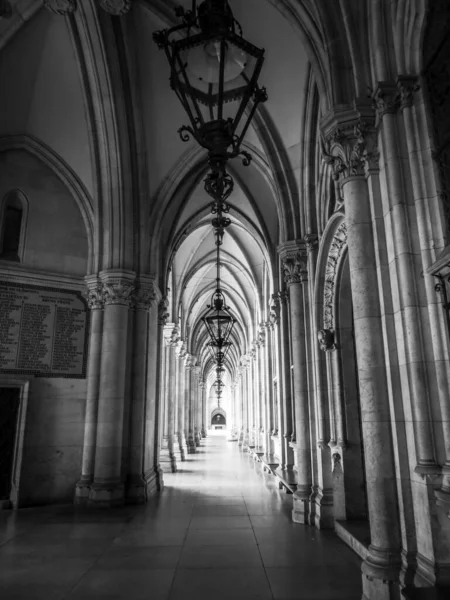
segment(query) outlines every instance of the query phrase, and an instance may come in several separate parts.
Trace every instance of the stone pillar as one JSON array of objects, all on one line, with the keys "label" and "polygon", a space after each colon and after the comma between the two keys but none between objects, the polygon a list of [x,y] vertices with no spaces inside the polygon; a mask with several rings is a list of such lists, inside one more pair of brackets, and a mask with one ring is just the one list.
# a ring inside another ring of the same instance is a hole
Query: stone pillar
[{"label": "stone pillar", "polygon": [[177,436],[180,459],[182,461],[186,460],[187,448],[186,439],[185,424],[186,418],[185,413],[186,399],[185,401],[186,393],[185,388],[186,384],[185,365],[186,351],[184,342],[180,341],[177,346],[176,352],[177,364],[177,395],[178,419]]},{"label": "stone pillar", "polygon": [[280,370],[281,397],[283,405],[283,424],[284,433],[283,437],[284,453],[284,458],[283,469],[292,470],[294,463],[294,451],[291,443],[295,441],[295,434],[293,418],[294,410],[293,410],[291,382],[291,360],[289,342],[289,295],[285,289],[284,291],[279,292],[278,296],[280,305],[280,316],[278,328],[279,332],[279,340],[281,361]]},{"label": "stone pillar", "polygon": [[207,435],[206,426],[207,421],[206,416],[206,383],[202,381],[201,386],[201,401],[200,405],[201,431],[201,437],[206,439]]},{"label": "stone pillar", "polygon": [[305,321],[302,285],[307,279],[306,249],[302,243],[296,242],[289,242],[279,248],[285,275],[285,280],[289,290],[289,299],[292,345],[295,413],[296,419],[296,444],[295,449],[297,456],[296,468],[297,472],[297,489],[294,494],[293,521],[300,523],[309,523],[309,500],[312,490],[310,427],[309,402],[307,386],[307,366],[305,342]]},{"label": "stone pillar", "polygon": [[147,372],[147,367],[149,359],[148,347],[149,343],[149,312],[156,296],[154,288],[154,282],[152,278],[141,276],[137,283],[136,290],[133,296],[133,304],[135,311],[132,359],[132,380],[130,410],[129,461],[126,485],[126,499],[128,503],[145,503],[148,497],[157,491],[157,474],[150,464],[146,464],[145,454],[148,441],[147,426],[155,427],[154,422],[149,424],[147,420],[148,409]]},{"label": "stone pillar", "polygon": [[175,347],[179,340],[178,331],[172,322],[165,325],[163,333],[164,339],[164,345],[163,350],[164,356],[164,360],[162,396],[163,401],[162,404],[163,409],[162,418],[162,434],[160,459],[161,467],[172,472],[177,472],[176,454],[175,453],[176,447],[174,426],[175,422],[175,398],[176,390],[175,367]]},{"label": "stone pillar", "polygon": [[193,409],[193,423],[195,446],[200,447],[201,433],[201,416],[199,411],[200,407],[200,398],[201,390],[199,378],[200,374],[200,367],[196,366],[194,368]]},{"label": "stone pillar", "polygon": [[94,479],[90,492],[89,503],[101,506],[112,506],[124,503],[124,484],[121,478],[123,454],[124,411],[127,361],[128,316],[134,285],[134,273],[117,270],[100,272],[100,278],[103,285],[104,301],[105,305],[103,325],[98,414],[95,460]]},{"label": "stone pillar", "polygon": [[332,167],[335,178],[339,178],[344,199],[348,234],[348,249],[354,318],[355,336],[360,394],[362,427],[364,446],[368,505],[371,539],[367,557],[363,563],[363,586],[364,598],[368,600],[391,600],[398,597],[399,589],[398,581],[401,564],[401,546],[397,502],[395,464],[391,428],[386,361],[384,346],[372,218],[369,193],[366,176],[378,161],[375,133],[369,127],[373,123],[372,108],[362,108],[363,114],[358,109],[332,113],[322,122],[327,144],[324,150],[326,159]]},{"label": "stone pillar", "polygon": [[196,452],[195,427],[195,393],[196,395],[195,369],[196,357],[190,355],[188,364],[189,374],[189,393],[187,409],[188,411],[188,438],[187,442],[188,446],[188,453],[192,454]]},{"label": "stone pillar", "polygon": [[90,310],[90,321],[89,344],[87,372],[87,386],[83,451],[81,473],[80,479],[76,486],[75,495],[75,504],[83,504],[88,502],[90,490],[94,475],[97,426],[99,391],[103,324],[103,316],[104,306],[103,287],[97,276],[89,276],[85,278],[88,290],[87,297]]}]

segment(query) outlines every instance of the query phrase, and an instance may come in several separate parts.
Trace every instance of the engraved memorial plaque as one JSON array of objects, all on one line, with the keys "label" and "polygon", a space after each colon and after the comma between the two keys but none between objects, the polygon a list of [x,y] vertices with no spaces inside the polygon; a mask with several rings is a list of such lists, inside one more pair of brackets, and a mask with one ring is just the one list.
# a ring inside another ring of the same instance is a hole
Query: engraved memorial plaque
[{"label": "engraved memorial plaque", "polygon": [[25,285],[16,283],[2,282],[0,286],[0,373],[24,373],[50,377],[85,378],[87,352],[87,330],[89,314],[86,302],[80,293],[68,290]]}]

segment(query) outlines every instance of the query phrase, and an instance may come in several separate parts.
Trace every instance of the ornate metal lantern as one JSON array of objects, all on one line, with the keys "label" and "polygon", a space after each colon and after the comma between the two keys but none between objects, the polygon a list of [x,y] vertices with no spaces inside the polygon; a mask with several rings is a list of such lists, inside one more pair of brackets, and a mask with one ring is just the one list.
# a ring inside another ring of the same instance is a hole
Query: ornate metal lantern
[{"label": "ornate metal lantern", "polygon": [[[170,67],[170,82],[189,118],[190,125],[179,128],[180,137],[186,142],[192,134],[200,145],[209,152],[210,165],[214,168],[219,164],[224,167],[227,160],[243,153],[249,161],[251,156],[241,151],[240,146],[258,105],[267,99],[266,89],[258,86],[258,79],[264,60],[264,50],[258,48],[244,39],[241,27],[234,17],[227,0],[205,0],[197,7],[197,1],[193,0],[191,11],[186,11],[181,7],[177,9],[177,16],[182,17],[182,24],[169,29],[155,32],[153,37],[159,48],[164,48]],[[250,111],[245,112],[250,104]]]}]

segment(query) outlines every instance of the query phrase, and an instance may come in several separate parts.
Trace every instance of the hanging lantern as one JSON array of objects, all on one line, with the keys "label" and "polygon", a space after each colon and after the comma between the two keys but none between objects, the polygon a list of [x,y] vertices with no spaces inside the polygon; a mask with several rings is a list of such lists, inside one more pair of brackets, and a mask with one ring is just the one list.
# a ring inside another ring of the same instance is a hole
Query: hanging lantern
[{"label": "hanging lantern", "polygon": [[[227,0],[206,0],[199,5],[193,0],[192,10],[186,12],[181,7],[176,13],[184,20],[179,26],[153,33],[153,37],[159,48],[164,48],[170,67],[170,82],[189,118],[190,125],[181,127],[179,133],[184,142],[192,135],[200,145],[209,152],[210,164],[213,168],[216,163],[224,165],[228,159],[243,153],[248,163],[251,156],[241,151],[241,144],[259,103],[267,100],[266,90],[258,86],[258,80],[264,60],[264,52],[243,38],[241,27],[234,17]],[[250,103],[251,109],[245,113]]]}]

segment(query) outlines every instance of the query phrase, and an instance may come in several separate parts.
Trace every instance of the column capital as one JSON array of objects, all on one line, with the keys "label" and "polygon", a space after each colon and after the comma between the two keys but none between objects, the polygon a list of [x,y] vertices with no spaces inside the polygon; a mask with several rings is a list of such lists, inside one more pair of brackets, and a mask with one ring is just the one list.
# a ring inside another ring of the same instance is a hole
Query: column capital
[{"label": "column capital", "polygon": [[295,240],[280,245],[277,249],[283,264],[284,278],[287,285],[290,286],[297,283],[304,283],[308,281],[307,264],[307,254],[305,242],[302,240]]},{"label": "column capital", "polygon": [[163,327],[163,336],[166,346],[169,346],[175,348],[180,340],[179,329],[177,325],[173,323],[166,323]]},{"label": "column capital", "polygon": [[126,14],[130,9],[132,5],[132,0],[99,0],[99,5],[103,10],[112,15],[116,16],[120,16]]},{"label": "column capital", "polygon": [[132,302],[133,308],[140,310],[149,310],[155,302],[157,298],[157,293],[154,278],[149,276],[140,276],[136,281],[136,285],[132,297]]},{"label": "column capital", "polygon": [[362,99],[354,102],[352,106],[338,106],[333,109],[323,118],[321,123],[322,137],[322,160],[331,167],[333,178],[337,180],[346,179],[350,177],[363,176],[374,170],[378,170],[379,156],[374,106],[370,100]]},{"label": "column capital", "polygon": [[323,329],[318,332],[318,338],[320,349],[325,352],[335,351],[336,347],[334,339],[334,331],[327,329]]},{"label": "column capital", "polygon": [[310,233],[305,235],[304,240],[306,248],[308,253],[312,252],[318,245],[318,234],[317,234]]},{"label": "column capital", "polygon": [[169,302],[167,296],[163,296],[165,297],[162,297],[158,305],[158,322],[159,326],[163,328],[166,324],[168,317],[169,319],[169,314],[167,311],[169,304]]},{"label": "column capital", "polygon": [[419,80],[417,76],[409,75],[399,75],[396,82],[400,97],[400,106],[401,110],[412,107],[414,99],[414,93],[420,90]]},{"label": "column capital", "polygon": [[65,16],[74,12],[77,8],[77,0],[43,0],[44,6],[50,11],[61,16]]},{"label": "column capital", "polygon": [[272,294],[269,309],[269,323],[272,330],[279,323],[280,315],[280,302],[278,294]]},{"label": "column capital", "polygon": [[132,304],[132,295],[135,289],[135,273],[130,271],[115,269],[100,272],[99,276],[103,286],[103,299],[105,305],[120,305],[130,307]]},{"label": "column capital", "polygon": [[86,284],[87,290],[83,294],[87,301],[90,310],[100,310],[104,308],[104,292],[102,283],[97,275],[89,275],[84,278]]},{"label": "column capital", "polygon": [[[43,4],[49,11],[62,16],[66,16],[76,11],[78,6],[77,0],[43,0]],[[109,14],[116,16],[121,16],[127,13],[132,6],[133,0],[98,0],[99,7]]]},{"label": "column capital", "polygon": [[380,123],[385,114],[395,114],[398,110],[400,106],[400,95],[399,90],[395,82],[387,81],[378,82],[378,85],[373,95],[373,106],[376,113],[377,126]]},{"label": "column capital", "polygon": [[186,342],[180,339],[176,345],[175,349],[176,357],[179,361],[180,360],[184,361],[187,354],[186,343]]}]

